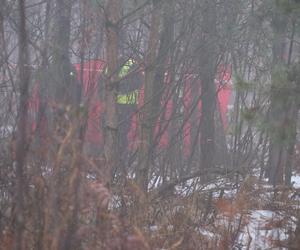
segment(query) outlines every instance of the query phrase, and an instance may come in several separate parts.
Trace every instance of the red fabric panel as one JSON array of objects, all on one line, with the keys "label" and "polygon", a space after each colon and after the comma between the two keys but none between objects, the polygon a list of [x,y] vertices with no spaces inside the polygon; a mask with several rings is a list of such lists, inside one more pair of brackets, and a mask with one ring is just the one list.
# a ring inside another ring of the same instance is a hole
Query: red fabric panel
[{"label": "red fabric panel", "polygon": [[39,109],[40,102],[39,97],[39,82],[38,82],[34,85],[31,96],[28,101],[28,118],[30,126],[31,131],[29,132],[33,133],[35,132],[37,124],[36,125],[36,121]]},{"label": "red fabric panel", "polygon": [[[86,134],[86,138],[87,142],[92,143],[98,144],[103,143],[103,139],[102,122],[104,111],[104,101],[100,100],[99,93],[99,85],[101,74],[105,67],[105,63],[100,60],[91,60],[83,63],[82,66],[83,74],[82,78],[83,82],[83,89],[84,99],[89,98],[90,101],[88,109],[88,118]],[[75,64],[75,69],[76,67],[78,81],[82,80],[81,79],[81,64]]]},{"label": "red fabric panel", "polygon": [[[91,60],[83,63],[83,93],[86,100],[89,96],[90,102],[88,109],[88,121],[86,135],[86,139],[88,142],[98,144],[103,142],[103,132],[102,130],[103,116],[105,108],[104,103],[99,97],[100,85],[99,85],[101,74],[105,66],[104,62],[100,60]],[[183,94],[183,110],[185,123],[183,127],[183,153],[186,158],[191,154],[191,142],[192,144],[191,131],[192,125],[195,126],[199,123],[201,116],[201,102],[197,103],[196,113],[193,117],[193,121],[189,114],[191,111],[194,99],[200,96],[200,93],[193,93],[192,88],[192,84],[201,85],[199,81],[195,82],[192,75],[189,75],[185,78]],[[161,114],[156,124],[154,132],[154,136],[158,135],[158,133],[162,132],[158,145],[161,150],[169,146],[170,140],[170,121],[173,110],[173,100],[168,95],[169,88],[166,88],[166,92],[161,103],[161,107],[167,106],[165,112]],[[218,94],[218,107],[220,110],[224,127],[227,127],[227,121],[226,116],[228,109],[228,105],[231,93],[231,89],[229,85],[231,78],[231,72],[222,65],[216,78],[216,82]],[[29,101],[30,125],[33,131],[36,129],[35,117],[38,113],[39,105],[39,99],[38,92],[39,84],[37,83],[32,92],[32,95]],[[131,121],[131,127],[127,135],[129,143],[129,150],[136,150],[138,143],[138,114],[133,114]],[[140,89],[138,108],[140,110],[144,103],[144,86]],[[76,69],[79,82],[81,78],[81,64],[75,64],[74,66]],[[196,118],[197,123],[194,122]]]},{"label": "red fabric panel", "polygon": [[[161,102],[161,107],[162,109],[165,105],[165,111],[161,114],[156,123],[154,130],[154,138],[158,136],[159,137],[158,146],[161,149],[165,149],[169,144],[170,137],[169,133],[170,121],[172,115],[173,107],[173,101],[171,97],[166,94],[164,96],[163,94],[163,99]],[[138,144],[138,114],[134,114],[132,117],[131,122],[131,127],[128,133],[127,137],[129,142],[130,142],[129,146],[130,150],[134,150],[137,148]],[[144,104],[144,87],[143,85],[139,92],[138,107],[139,113]]]},{"label": "red fabric panel", "polygon": [[230,85],[229,87],[227,83],[224,87],[223,85],[220,91],[218,91],[218,107],[221,113],[222,120],[224,128],[226,129],[228,125],[227,116],[229,100],[230,100],[231,90]]},{"label": "red fabric panel", "polygon": [[231,69],[229,66],[221,65],[219,68],[219,72],[216,80],[218,96],[218,107],[221,114],[223,125],[225,129],[227,128],[228,124],[227,118],[228,106],[232,90],[231,87],[231,78],[232,74]]},{"label": "red fabric panel", "polygon": [[138,101],[138,109],[137,113],[132,116],[131,120],[131,124],[127,137],[129,143],[128,148],[129,146],[129,150],[134,151],[137,149],[138,145],[139,136],[141,136],[138,133],[138,123],[139,121],[138,116],[140,111],[144,104],[144,86],[142,86],[139,92]]},{"label": "red fabric panel", "polygon": [[[194,96],[192,96],[198,93],[193,93],[192,88],[192,84],[196,84],[200,87],[202,83],[199,80],[195,82],[192,81],[192,76],[188,76],[185,81],[184,86],[184,94],[183,98],[184,112],[184,121],[186,121],[183,128],[183,151],[184,157],[188,157],[190,155],[191,151],[192,142],[191,137],[192,123],[197,126],[201,120],[202,104],[200,99],[197,105],[197,112],[195,115],[196,121],[191,121],[191,117],[187,119],[190,114],[192,107]],[[228,125],[227,118],[228,106],[230,98],[231,92],[231,85],[230,87],[231,79],[231,71],[227,66],[227,68],[223,65],[221,65],[215,81],[217,90],[217,107],[221,113],[222,121],[225,129]],[[200,98],[201,93],[200,88],[198,88],[200,91],[198,94]],[[196,99],[198,98],[196,95]]]},{"label": "red fabric panel", "polygon": [[[86,96],[90,93],[95,91],[95,89],[98,84],[101,74],[105,67],[105,65],[104,61],[98,60],[89,60],[91,61],[87,61],[82,64],[83,72],[83,85],[84,95]],[[79,62],[78,64],[74,64],[75,69],[76,67],[78,81],[82,80],[81,79],[81,65]]]},{"label": "red fabric panel", "polygon": [[169,143],[170,131],[170,120],[172,115],[173,107],[173,102],[172,97],[171,97],[167,94],[165,94],[162,99],[161,104],[161,108],[165,110],[164,111],[160,116],[157,121],[154,132],[154,137],[158,137],[159,141],[158,140],[158,145],[160,149],[164,149],[168,147]]},{"label": "red fabric panel", "polygon": [[127,135],[127,137],[129,144],[129,150],[134,151],[137,149],[139,142],[139,138],[138,127],[139,119],[138,117],[140,112],[143,107],[144,103],[144,85],[142,85],[141,90],[140,88],[138,99],[138,103],[137,105],[138,109],[137,113],[132,116],[131,121],[131,126],[129,131]]},{"label": "red fabric panel", "polygon": [[135,151],[137,149],[138,145],[138,114],[134,114],[132,117],[131,122],[131,126],[129,131],[127,135],[127,138],[129,143],[128,147],[129,151]]},{"label": "red fabric panel", "polygon": [[184,121],[185,123],[183,127],[183,151],[184,157],[188,157],[191,151],[191,119],[190,114],[192,107],[192,91],[191,86],[192,76],[188,76],[184,84],[183,102],[184,108]]}]

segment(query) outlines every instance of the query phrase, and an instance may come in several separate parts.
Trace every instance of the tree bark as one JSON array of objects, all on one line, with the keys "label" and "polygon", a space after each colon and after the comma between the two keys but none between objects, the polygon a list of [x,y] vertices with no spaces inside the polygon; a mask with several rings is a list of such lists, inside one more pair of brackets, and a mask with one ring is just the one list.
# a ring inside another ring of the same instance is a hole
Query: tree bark
[{"label": "tree bark", "polygon": [[105,142],[104,147],[105,163],[104,176],[106,184],[110,183],[112,176],[112,170],[118,163],[117,159],[118,137],[118,126],[117,103],[118,80],[119,58],[119,38],[120,22],[122,4],[122,0],[111,0],[106,7],[107,16],[106,23],[106,29],[107,45],[106,49],[107,63],[107,77],[105,85],[105,112],[106,116],[105,125]]},{"label": "tree bark", "polygon": [[[74,157],[73,153],[70,149],[73,142],[71,138],[78,138],[78,134],[77,123],[71,123],[75,119],[71,116],[75,111],[79,104],[80,92],[79,85],[76,81],[75,73],[70,61],[69,53],[70,45],[71,21],[72,1],[68,0],[55,0],[55,9],[56,19],[54,23],[55,27],[53,31],[53,43],[49,49],[49,52],[53,60],[49,63],[49,67],[44,66],[45,70],[41,72],[41,84],[40,88],[41,98],[47,100],[47,103],[41,102],[41,111],[46,113],[48,132],[49,138],[47,138],[51,143],[46,146],[52,148],[48,150],[49,155],[48,166],[53,168],[49,186],[49,193],[45,215],[45,222],[43,236],[43,249],[62,249],[66,243],[68,231],[67,228],[66,214],[62,215],[61,210],[64,205],[70,206],[71,197],[66,197],[67,189],[66,184],[72,173],[72,164],[66,164],[64,160],[68,157],[64,155],[65,153]],[[59,143],[55,138],[60,139]],[[68,115],[69,119],[64,118]]]},{"label": "tree bark", "polygon": [[283,183],[284,169],[284,160],[286,156],[286,150],[284,146],[284,142],[280,138],[281,134],[285,133],[284,129],[284,121],[286,116],[285,112],[287,112],[284,107],[285,103],[284,99],[286,99],[282,91],[284,87],[282,84],[287,84],[287,82],[278,84],[278,75],[275,73],[281,70],[286,70],[286,64],[284,59],[285,47],[285,40],[286,32],[287,20],[285,15],[277,4],[276,4],[273,16],[272,24],[274,35],[272,49],[273,51],[272,80],[270,102],[270,111],[269,116],[271,130],[270,133],[269,160],[267,172],[266,174],[269,178],[269,182],[275,186],[279,183]]},{"label": "tree bark", "polygon": [[148,179],[149,169],[151,158],[151,147],[153,144],[153,132],[157,116],[154,113],[155,111],[153,103],[153,99],[155,94],[155,79],[156,67],[155,65],[157,57],[157,53],[159,46],[159,32],[161,20],[161,5],[160,1],[154,0],[153,5],[151,21],[148,47],[146,57],[145,79],[144,100],[144,104],[141,111],[140,120],[140,144],[138,154],[138,159],[139,167],[137,171],[137,182],[142,191],[146,192],[148,188]]},{"label": "tree bark", "polygon": [[30,73],[28,65],[29,61],[28,47],[26,25],[25,2],[24,0],[19,0],[18,2],[20,21],[18,34],[19,48],[19,57],[18,62],[19,70],[20,92],[20,98],[18,112],[17,139],[16,152],[16,178],[15,201],[15,210],[14,219],[15,223],[14,228],[14,249],[19,250],[23,249],[23,236],[25,225],[25,219],[24,215],[25,209],[24,205],[25,185],[25,168],[27,149],[28,144],[27,137],[28,104],[29,94]]},{"label": "tree bark", "polygon": [[215,124],[214,120],[216,105],[216,90],[214,80],[215,79],[217,55],[216,38],[216,1],[214,0],[205,1],[203,12],[203,50],[201,51],[200,66],[200,71],[202,103],[201,126],[200,134],[201,134],[200,142],[201,146],[201,168],[213,168],[215,163],[214,164],[215,141]]}]

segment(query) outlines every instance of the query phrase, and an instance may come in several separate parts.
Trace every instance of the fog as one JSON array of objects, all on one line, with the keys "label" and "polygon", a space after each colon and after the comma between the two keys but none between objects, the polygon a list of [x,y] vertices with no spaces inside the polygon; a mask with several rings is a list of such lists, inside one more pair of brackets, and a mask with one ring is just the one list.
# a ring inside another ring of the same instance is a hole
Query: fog
[{"label": "fog", "polygon": [[300,249],[300,135],[300,1],[294,0],[33,0],[0,0],[0,249],[28,250],[55,250],[122,249],[126,250],[163,249],[205,250],[230,249]]}]

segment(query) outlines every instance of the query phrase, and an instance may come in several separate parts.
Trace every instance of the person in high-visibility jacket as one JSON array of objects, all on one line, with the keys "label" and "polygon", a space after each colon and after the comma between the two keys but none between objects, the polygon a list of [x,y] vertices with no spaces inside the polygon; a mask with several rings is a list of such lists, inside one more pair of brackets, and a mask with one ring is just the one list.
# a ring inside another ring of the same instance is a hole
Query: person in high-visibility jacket
[{"label": "person in high-visibility jacket", "polygon": [[122,159],[126,161],[128,154],[129,141],[128,134],[130,130],[131,126],[131,121],[133,116],[137,111],[138,106],[139,92],[142,85],[142,77],[141,73],[138,69],[136,64],[133,59],[129,59],[121,68],[118,75],[120,79],[119,88],[119,93],[117,97],[118,110],[119,126],[119,140],[120,150],[122,155]]}]

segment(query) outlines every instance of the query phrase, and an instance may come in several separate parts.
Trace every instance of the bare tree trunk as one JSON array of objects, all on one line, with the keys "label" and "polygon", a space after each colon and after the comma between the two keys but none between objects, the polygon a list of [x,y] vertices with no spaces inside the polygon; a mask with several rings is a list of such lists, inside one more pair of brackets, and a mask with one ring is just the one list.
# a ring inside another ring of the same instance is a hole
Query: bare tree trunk
[{"label": "bare tree trunk", "polygon": [[2,69],[5,60],[4,59],[4,53],[3,51],[5,50],[4,45],[4,12],[5,0],[0,0],[0,6],[1,4],[2,8],[0,8],[0,51],[1,49],[0,58],[0,69]]},{"label": "bare tree trunk", "polygon": [[106,165],[105,163],[104,175],[105,181],[108,185],[112,178],[111,174],[112,170],[116,165],[118,163],[117,158],[117,150],[118,146],[117,141],[118,137],[118,124],[117,105],[118,77],[119,59],[118,61],[119,53],[119,38],[120,20],[122,4],[122,0],[112,0],[108,2],[106,8],[106,12],[107,16],[106,25],[107,47],[106,46],[107,66],[107,73],[108,77],[105,84],[105,106],[106,110],[105,139],[104,150]]},{"label": "bare tree trunk", "polygon": [[44,103],[47,114],[49,139],[59,138],[62,141],[51,140],[49,155],[48,165],[52,167],[52,174],[50,182],[48,204],[45,214],[45,220],[43,240],[43,249],[62,249],[66,243],[67,237],[67,227],[66,214],[62,215],[61,210],[64,205],[71,207],[70,203],[71,197],[66,197],[67,189],[66,183],[72,174],[72,164],[66,164],[64,160],[64,154],[68,154],[74,157],[74,152],[69,149],[72,142],[71,138],[78,138],[78,134],[77,123],[73,124],[69,120],[64,117],[69,115],[71,120],[75,119],[67,111],[68,106],[73,112],[79,103],[79,85],[76,81],[72,66],[69,57],[72,1],[68,0],[56,0],[55,10],[56,16],[53,43],[51,49],[51,53],[53,60],[45,72],[42,72],[41,90],[42,98],[48,97],[47,99],[55,103],[55,107],[49,105],[49,103]]},{"label": "bare tree trunk", "polygon": [[29,59],[27,37],[26,25],[25,2],[24,0],[18,0],[20,20],[18,38],[19,42],[19,60],[18,64],[19,68],[20,93],[20,97],[18,113],[17,137],[16,154],[16,178],[15,201],[15,211],[14,218],[15,222],[14,229],[14,249],[19,250],[23,249],[23,236],[25,225],[25,220],[24,216],[25,208],[24,204],[25,186],[25,167],[27,148],[28,144],[27,137],[28,101],[28,92],[30,80],[30,73],[28,65],[29,63]]},{"label": "bare tree trunk", "polygon": [[201,146],[201,168],[214,168],[215,136],[215,124],[214,120],[216,105],[216,90],[214,81],[215,77],[216,69],[216,10],[216,0],[210,0],[205,2],[203,12],[203,40],[204,42],[200,60],[200,74],[201,84],[202,106],[202,113],[201,120],[202,118],[201,131],[201,140],[200,138]]},{"label": "bare tree trunk", "polygon": [[[153,113],[157,122],[159,119],[160,125],[158,135],[155,136],[151,151],[154,152],[156,148],[155,147],[161,138],[162,134],[161,131],[177,131],[174,122],[170,122],[169,117],[166,119],[165,114],[169,112],[167,107],[169,102],[176,99],[174,95],[170,96],[171,89],[174,82],[174,66],[171,65],[172,52],[174,52],[173,44],[174,36],[174,26],[175,26],[174,9],[175,5],[173,0],[166,0],[162,8],[163,9],[162,18],[162,25],[160,37],[160,43],[158,51],[154,84],[155,93],[153,99]],[[161,166],[164,175],[168,175],[175,179],[176,173],[176,166],[179,162],[177,157],[174,157],[176,151],[179,147],[171,147],[166,154]],[[163,182],[167,179],[163,176]],[[176,146],[180,146],[178,142]]]},{"label": "bare tree trunk", "polygon": [[75,73],[72,75],[73,68],[71,64],[69,55],[70,51],[70,44],[71,22],[71,13],[73,1],[67,0],[56,0],[56,11],[57,17],[55,25],[55,29],[54,40],[52,49],[53,61],[50,66],[51,74],[50,76],[53,80],[52,86],[48,86],[53,88],[50,94],[53,99],[63,108],[70,104],[73,107],[78,104],[79,95],[80,93],[79,88],[79,84],[75,85],[75,78],[74,80]]},{"label": "bare tree trunk", "polygon": [[[295,88],[296,91],[292,92],[292,98],[289,112],[287,114],[289,119],[291,132],[291,138],[288,144],[287,151],[287,157],[285,163],[285,184],[290,186],[291,182],[292,172],[295,161],[294,162],[295,149],[297,134],[298,113],[300,106],[299,96],[300,84],[300,69],[299,64],[292,69],[289,70],[289,75],[288,79],[291,83],[291,86],[293,86],[293,81],[296,85]],[[295,31],[295,20],[292,20],[292,31],[290,39],[289,52],[288,60],[287,64],[290,69],[294,45]]]},{"label": "bare tree trunk", "polygon": [[157,57],[157,52],[159,45],[159,31],[161,20],[161,5],[160,1],[154,0],[151,20],[149,40],[146,58],[145,80],[144,101],[144,105],[141,111],[140,130],[140,145],[138,154],[138,158],[139,166],[137,172],[137,182],[139,186],[143,191],[147,192],[149,167],[151,159],[151,147],[153,143],[153,132],[157,116],[154,113],[153,99],[155,94],[155,77],[156,69],[155,64]]},{"label": "bare tree trunk", "polygon": [[270,119],[271,124],[269,154],[269,159],[267,175],[269,178],[269,182],[275,185],[279,183],[283,183],[284,167],[284,160],[286,156],[286,150],[284,146],[284,142],[281,138],[284,132],[285,134],[283,123],[285,119],[286,114],[284,113],[288,110],[284,110],[285,103],[284,99],[286,99],[282,92],[283,88],[282,84],[288,84],[282,82],[278,85],[278,73],[280,70],[282,74],[285,69],[286,71],[286,66],[284,58],[285,46],[285,41],[287,21],[285,15],[282,11],[279,6],[275,6],[275,10],[273,14],[273,18],[272,22],[274,34],[273,43],[273,58],[272,81],[270,101]]},{"label": "bare tree trunk", "polygon": [[164,91],[166,87],[165,81],[166,79],[165,75],[169,57],[173,38],[174,21],[173,12],[174,5],[172,1],[167,0],[165,4],[162,6],[163,10],[162,30],[159,39],[159,48],[157,54],[157,58],[155,62],[155,66],[154,71],[155,69],[154,89],[154,95],[152,99],[153,113],[155,121],[157,119],[160,111],[161,106],[161,99],[163,95]]}]

